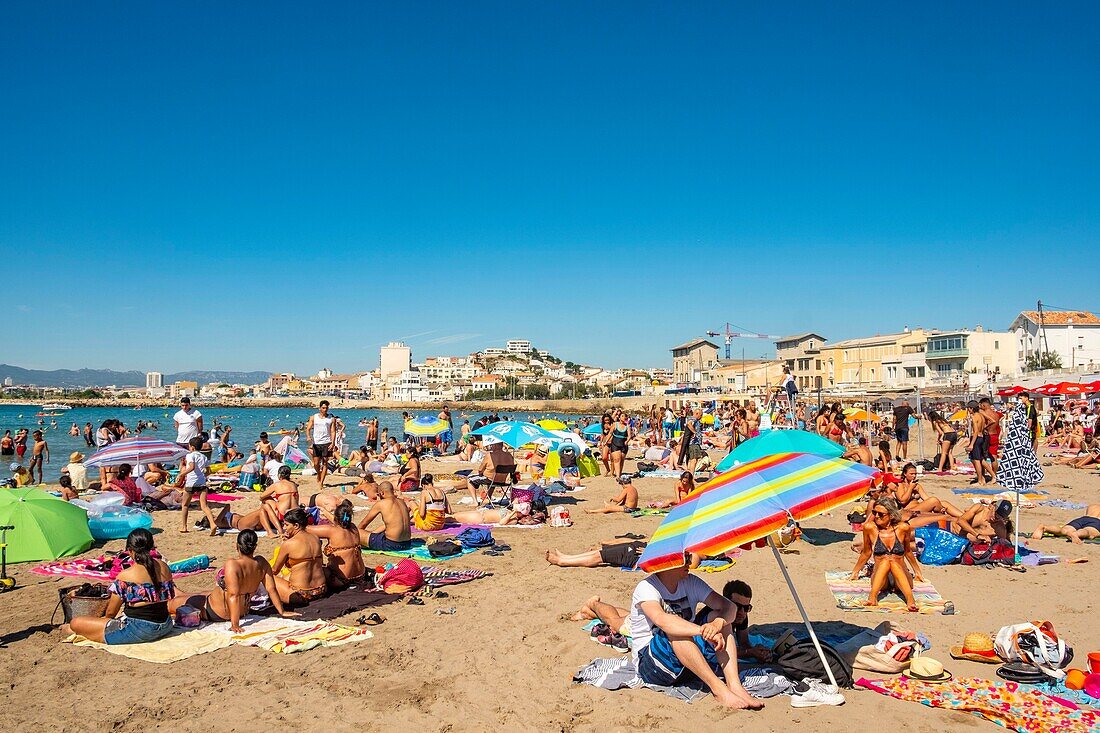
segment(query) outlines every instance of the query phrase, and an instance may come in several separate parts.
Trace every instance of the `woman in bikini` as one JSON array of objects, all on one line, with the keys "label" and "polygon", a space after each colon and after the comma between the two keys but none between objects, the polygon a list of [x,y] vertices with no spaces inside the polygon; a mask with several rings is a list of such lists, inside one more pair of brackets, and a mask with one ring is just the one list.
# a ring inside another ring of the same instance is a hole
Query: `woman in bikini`
[{"label": "woman in bikini", "polygon": [[678,504],[694,492],[696,488],[692,472],[685,471],[681,473],[676,486],[676,503]]},{"label": "woman in bikini", "polygon": [[[248,513],[234,513],[225,505],[215,517],[215,526],[219,529],[228,530],[233,529],[241,531],[249,530],[256,531],[264,530],[269,537],[280,537],[279,523],[271,517],[267,507],[262,506]],[[203,526],[205,519],[200,521],[199,527]]]},{"label": "woman in bikini", "polygon": [[606,413],[601,418],[601,432],[597,442],[597,447],[599,451],[604,470],[603,475],[610,475],[612,470],[610,464],[610,447],[613,419],[610,414]]},{"label": "woman in bikini", "polygon": [[[308,524],[306,512],[299,507],[288,511],[284,517],[284,540],[280,546],[277,559],[273,568],[278,595],[283,602],[294,605],[304,605],[325,595],[327,589],[321,540],[305,530]],[[279,575],[284,568],[289,569],[289,579],[285,579]]]},{"label": "woman in bikini", "polygon": [[322,552],[327,558],[326,570],[329,586],[335,589],[343,588],[356,583],[362,580],[366,570],[362,554],[360,534],[358,527],[352,522],[353,506],[346,498],[336,508],[331,517],[332,524],[310,526],[305,529],[309,534],[327,540]]},{"label": "woman in bikini", "polygon": [[249,613],[249,601],[263,584],[273,605],[281,617],[293,617],[301,614],[285,610],[278,592],[271,566],[265,558],[254,556],[258,540],[257,532],[245,528],[237,537],[238,558],[229,558],[215,577],[216,589],[208,593],[191,595],[186,597],[178,596],[169,603],[169,611],[174,614],[179,607],[185,605],[198,609],[203,620],[210,623],[230,621],[230,631],[241,632],[240,619]]},{"label": "woman in bikini", "polygon": [[260,496],[261,506],[267,511],[272,523],[282,527],[286,513],[301,506],[298,486],[290,480],[291,468],[285,465],[278,468],[277,476],[279,480],[269,486]]},{"label": "woman in bikini", "polygon": [[419,499],[412,505],[411,510],[412,519],[418,530],[430,532],[437,531],[444,528],[447,515],[450,511],[450,506],[444,491],[434,486],[434,477],[430,474],[425,474],[421,480],[421,491]]},{"label": "woman in bikini", "polygon": [[[887,497],[875,500],[870,507],[870,519],[863,524],[863,546],[849,580],[857,580],[869,558],[874,557],[870,595],[864,605],[877,607],[879,597],[887,588],[888,582],[904,599],[910,612],[919,611],[913,593],[913,580],[922,581],[921,569],[913,550],[913,531],[909,524],[903,521],[900,510],[895,500]],[[912,578],[904,565],[907,561],[913,572]]]},{"label": "woman in bikini", "polygon": [[937,436],[937,442],[940,447],[939,463],[937,467],[938,472],[953,470],[953,461],[951,453],[959,439],[957,431],[938,411],[929,411],[928,419]]}]

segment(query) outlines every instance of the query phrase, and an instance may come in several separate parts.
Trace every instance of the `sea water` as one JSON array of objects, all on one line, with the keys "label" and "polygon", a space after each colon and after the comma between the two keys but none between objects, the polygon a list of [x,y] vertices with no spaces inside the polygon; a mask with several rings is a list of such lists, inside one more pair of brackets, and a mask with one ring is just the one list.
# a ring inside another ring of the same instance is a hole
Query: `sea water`
[{"label": "sea water", "polygon": [[[92,407],[58,411],[56,417],[36,416],[42,410],[39,404],[0,405],[0,435],[10,429],[13,437],[19,428],[41,429],[49,447],[51,460],[44,468],[45,481],[55,484],[72,451],[79,451],[89,458],[96,449],[86,445],[82,432],[86,423],[92,423],[93,433],[106,419],[117,418],[133,432],[139,421],[158,424],[156,430],[145,429],[142,434],[174,442],[176,433],[172,416],[179,409],[177,405],[135,409],[130,407]],[[296,407],[239,408],[195,405],[204,417],[204,429],[209,433],[215,422],[233,427],[230,438],[244,454],[257,440],[261,431],[269,431],[271,442],[276,445],[282,436],[272,434],[280,430],[291,430],[302,425],[316,412],[316,408]],[[358,425],[361,420],[379,419],[379,430],[388,429],[388,435],[401,440],[403,435],[401,410],[356,409],[330,411],[340,418],[347,428],[346,444],[350,450],[365,443],[366,427]],[[11,476],[10,464],[19,462],[28,466],[33,448],[33,438],[28,438],[26,454],[20,462],[16,456],[4,457],[0,463],[0,481]],[[502,409],[499,414],[514,419],[534,421],[548,416],[571,424],[578,417],[553,414],[513,413]],[[468,419],[472,425],[484,412],[463,411],[457,407],[451,410],[455,436],[459,436],[462,422]],[[436,410],[407,410],[411,417],[438,415]],[[304,430],[298,444],[303,450],[308,446]],[[68,434],[74,422],[82,434],[75,436]]]}]

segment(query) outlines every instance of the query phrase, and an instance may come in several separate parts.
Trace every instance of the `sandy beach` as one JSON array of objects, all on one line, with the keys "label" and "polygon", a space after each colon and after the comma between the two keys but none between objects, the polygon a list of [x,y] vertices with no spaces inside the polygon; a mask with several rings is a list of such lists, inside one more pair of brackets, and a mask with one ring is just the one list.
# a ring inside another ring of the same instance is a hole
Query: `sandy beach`
[{"label": "sandy beach", "polygon": [[[642,574],[612,568],[566,569],[548,566],[543,556],[548,547],[579,553],[600,541],[632,534],[649,535],[661,518],[583,514],[615,493],[613,480],[599,477],[572,498],[573,528],[494,529],[497,540],[513,547],[502,558],[475,554],[448,562],[446,566],[487,569],[493,576],[446,589],[450,597],[427,599],[424,606],[393,605],[381,609],[388,621],[373,629],[376,638],[355,645],[286,656],[235,646],[168,665],[155,665],[61,643],[61,634],[48,626],[59,588],[81,582],[32,575],[27,565],[13,567],[20,587],[0,596],[0,631],[4,638],[0,676],[7,704],[0,708],[0,730],[233,731],[284,729],[337,731],[411,729],[430,731],[528,730],[593,731],[646,730],[695,731],[734,726],[765,732],[805,723],[816,727],[862,725],[873,716],[876,729],[930,731],[970,727],[993,730],[993,725],[973,717],[894,700],[863,690],[846,691],[846,706],[793,710],[785,697],[772,698],[761,713],[726,712],[709,697],[688,705],[647,690],[609,692],[570,683],[571,674],[592,659],[616,654],[590,640],[580,623],[558,620],[594,594],[624,607]],[[1075,546],[1051,538],[1031,545],[1067,558],[1086,557],[1088,564],[1058,564],[1029,569],[1026,573],[957,566],[926,568],[925,575],[956,608],[956,615],[872,614],[837,610],[822,575],[827,570],[850,570],[854,561],[845,509],[804,524],[821,545],[800,541],[784,556],[812,619],[827,630],[840,623],[871,628],[887,619],[932,638],[932,654],[956,675],[992,677],[996,667],[949,659],[948,649],[970,631],[996,632],[1000,625],[1048,618],[1080,656],[1100,648],[1095,599],[1083,591],[1096,586],[1100,545]],[[752,624],[799,624],[797,611],[769,550],[744,552],[731,570],[703,576],[716,588],[733,577],[748,581],[754,589]],[[176,512],[156,512],[157,545],[170,560],[207,552],[221,560],[232,555],[234,538],[178,533]],[[1051,467],[1045,485],[1052,497],[1079,502],[1096,501],[1096,473]],[[1022,511],[1023,529],[1083,513],[1040,506]],[[643,502],[671,496],[672,479],[638,479]],[[940,498],[956,500],[949,489],[966,485],[966,477],[926,477],[923,483]],[[183,591],[212,588],[213,572],[180,579]],[[438,474],[453,472],[463,464],[428,460],[426,469]],[[254,495],[235,502],[234,511],[255,506]],[[261,538],[261,548],[269,557],[276,542]],[[455,615],[436,615],[435,610],[452,607]],[[104,549],[122,549],[123,540],[115,540]],[[303,493],[316,485],[303,479]]]}]

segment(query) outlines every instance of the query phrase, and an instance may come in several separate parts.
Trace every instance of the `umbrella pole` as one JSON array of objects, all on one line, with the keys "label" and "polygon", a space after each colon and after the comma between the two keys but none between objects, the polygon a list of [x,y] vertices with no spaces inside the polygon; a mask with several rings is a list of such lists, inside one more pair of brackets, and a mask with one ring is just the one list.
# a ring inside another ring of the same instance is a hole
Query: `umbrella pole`
[{"label": "umbrella pole", "polygon": [[1017,486],[1016,491],[1015,520],[1014,533],[1015,534],[1014,551],[1014,564],[1021,564],[1021,558],[1019,546],[1020,536],[1020,491]]},{"label": "umbrella pole", "polygon": [[829,679],[834,688],[839,689],[837,682],[810,621],[794,585],[791,577],[777,549],[772,536],[768,535],[768,542],[774,557],[782,573],[815,648],[822,661]]}]

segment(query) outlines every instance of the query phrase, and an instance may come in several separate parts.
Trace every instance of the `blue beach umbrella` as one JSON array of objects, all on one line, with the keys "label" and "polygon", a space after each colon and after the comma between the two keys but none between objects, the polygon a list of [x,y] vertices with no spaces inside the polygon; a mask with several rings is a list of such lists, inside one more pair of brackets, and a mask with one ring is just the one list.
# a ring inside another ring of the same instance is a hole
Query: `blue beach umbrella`
[{"label": "blue beach umbrella", "polygon": [[518,421],[495,422],[470,432],[471,434],[495,439],[515,448],[534,442],[539,439],[554,439],[554,434],[532,423]]},{"label": "blue beach umbrella", "polygon": [[801,430],[770,430],[746,441],[733,450],[718,463],[715,470],[719,472],[723,472],[745,463],[769,456],[784,453],[801,453],[825,457],[839,457],[845,452],[842,446],[816,434]]}]

